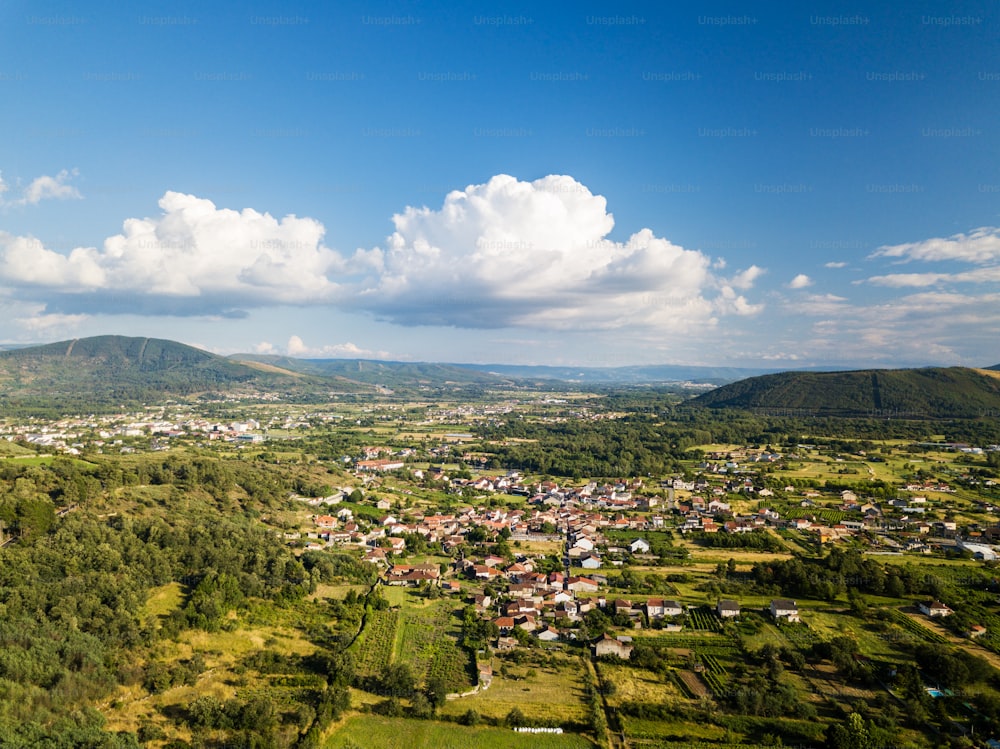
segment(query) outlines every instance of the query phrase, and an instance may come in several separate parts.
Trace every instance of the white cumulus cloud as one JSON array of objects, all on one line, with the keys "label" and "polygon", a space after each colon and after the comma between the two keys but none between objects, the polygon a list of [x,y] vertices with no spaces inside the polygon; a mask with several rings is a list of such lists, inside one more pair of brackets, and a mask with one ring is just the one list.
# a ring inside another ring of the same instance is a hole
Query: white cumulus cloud
[{"label": "white cumulus cloud", "polygon": [[[8,295],[28,301],[46,301],[49,313],[246,316],[250,309],[276,305],[329,306],[366,312],[397,324],[483,328],[526,327],[551,330],[632,329],[657,336],[691,333],[716,324],[721,316],[750,316],[763,309],[743,295],[765,271],[754,264],[727,278],[717,274],[725,265],[700,251],[684,248],[642,227],[620,242],[609,238],[615,223],[604,198],[569,176],[552,175],[530,182],[499,174],[486,182],[448,193],[439,209],[409,207],[392,218],[396,229],[381,247],[360,248],[350,258],[326,246],[324,224],[312,218],[287,215],[280,219],[248,207],[241,210],[217,207],[212,201],[182,192],[166,192],[159,201],[160,215],[125,219],[121,233],[106,238],[100,247],[78,247],[68,252],[56,252],[34,237],[0,233],[0,286]],[[379,356],[383,354],[339,344],[322,355]],[[32,195],[56,195],[61,178],[38,185]]]},{"label": "white cumulus cloud", "polygon": [[355,254],[354,267],[367,267],[370,273],[356,295],[357,304],[382,318],[408,325],[448,325],[476,328],[522,326],[556,329],[608,329],[637,325],[677,332],[714,322],[717,313],[752,314],[757,308],[731,291],[738,284],[747,288],[762,271],[753,267],[737,275],[737,282],[725,283],[711,274],[712,259],[699,251],[686,249],[641,228],[622,243],[607,239],[615,223],[604,199],[571,177],[552,175],[529,183],[501,174],[486,182],[448,193],[440,210],[411,207],[393,217],[396,230],[383,247]]},{"label": "white cumulus cloud", "polygon": [[371,350],[360,347],[353,343],[335,344],[314,347],[306,345],[302,338],[293,334],[289,339],[286,348],[288,356],[299,358],[351,358],[374,359],[387,359],[391,357],[388,352]]},{"label": "white cumulus cloud", "polygon": [[758,278],[765,274],[765,270],[755,265],[752,265],[743,271],[738,273],[730,280],[729,285],[735,288],[743,290],[750,289]]},{"label": "white cumulus cloud", "polygon": [[343,265],[343,257],[323,245],[324,226],[316,220],[292,215],[279,219],[249,208],[241,211],[217,208],[211,201],[176,192],[167,192],[158,203],[163,213],[158,217],[125,220],[122,233],[105,239],[102,248],[83,247],[64,254],[47,249],[37,239],[0,234],[0,280],[10,285],[39,287],[55,294],[56,303],[66,308],[95,308],[110,312],[194,314],[222,314],[247,307],[280,304],[299,305],[332,301],[338,285],[331,278]]},{"label": "white cumulus cloud", "polygon": [[807,274],[798,274],[789,282],[788,287],[792,289],[802,289],[814,285],[812,280]]}]

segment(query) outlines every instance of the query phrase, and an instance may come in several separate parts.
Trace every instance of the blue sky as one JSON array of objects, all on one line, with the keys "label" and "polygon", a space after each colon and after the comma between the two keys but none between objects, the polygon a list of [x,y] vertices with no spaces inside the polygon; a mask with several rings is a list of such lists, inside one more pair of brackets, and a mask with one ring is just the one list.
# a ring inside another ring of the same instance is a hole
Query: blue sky
[{"label": "blue sky", "polygon": [[840,3],[674,7],[666,3],[448,4],[426,3],[58,3],[13,1],[0,5],[0,176],[0,342],[40,342],[107,333],[168,337],[224,353],[244,351],[418,360],[605,365],[672,363],[789,367],[826,366],[993,365],[1000,360],[1000,12],[995,3],[913,3],[890,9]]}]

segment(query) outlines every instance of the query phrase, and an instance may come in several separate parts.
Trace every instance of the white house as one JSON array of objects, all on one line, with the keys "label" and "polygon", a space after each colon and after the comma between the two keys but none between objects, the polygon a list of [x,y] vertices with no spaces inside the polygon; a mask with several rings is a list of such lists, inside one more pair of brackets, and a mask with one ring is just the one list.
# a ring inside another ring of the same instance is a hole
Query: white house
[{"label": "white house", "polygon": [[551,627],[546,627],[537,634],[538,639],[545,642],[551,642],[559,639],[559,635],[558,631]]},{"label": "white house", "polygon": [[650,544],[640,537],[631,541],[630,548],[633,553],[648,553],[650,550]]},{"label": "white house", "polygon": [[777,621],[783,619],[789,622],[800,622],[798,607],[795,601],[788,599],[773,599],[770,606],[770,610],[773,618]]},{"label": "white house", "polygon": [[738,617],[740,613],[740,607],[737,601],[729,599],[726,599],[718,601],[716,609],[717,614],[721,619]]},{"label": "white house", "polygon": [[677,601],[669,600],[663,600],[663,615],[669,617],[679,616],[684,613],[684,609]]},{"label": "white house", "polygon": [[923,601],[918,603],[918,609],[927,616],[933,618],[942,618],[950,615],[955,612],[945,604],[938,601]]},{"label": "white house", "polygon": [[629,658],[633,649],[631,645],[624,641],[614,638],[607,634],[606,634],[592,645],[594,655],[598,657],[605,655],[614,655],[625,660]]}]

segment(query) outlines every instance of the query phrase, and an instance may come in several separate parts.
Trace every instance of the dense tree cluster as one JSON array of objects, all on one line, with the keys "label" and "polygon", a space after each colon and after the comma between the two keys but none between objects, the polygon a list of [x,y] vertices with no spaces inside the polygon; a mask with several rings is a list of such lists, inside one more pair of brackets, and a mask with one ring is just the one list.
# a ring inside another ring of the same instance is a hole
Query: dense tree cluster
[{"label": "dense tree cluster", "polygon": [[[84,709],[121,684],[138,683],[155,693],[180,684],[193,684],[205,668],[200,656],[166,663],[152,656],[158,643],[191,627],[214,631],[232,625],[231,614],[248,608],[255,601],[269,601],[278,606],[292,605],[322,581],[343,577],[371,580],[372,571],[351,556],[311,553],[298,560],[280,536],[254,518],[254,510],[287,495],[288,478],[239,461],[173,457],[143,461],[101,460],[94,465],[60,458],[43,465],[0,463],[0,519],[7,544],[0,548],[0,745],[27,746],[37,736],[72,746],[125,746],[136,739],[105,733],[100,715]],[[207,703],[198,705],[191,719],[194,726],[231,729],[237,746],[241,730],[278,719],[266,703],[245,700],[213,708]],[[171,487],[162,506],[136,515],[99,511],[108,498],[144,485]],[[182,604],[163,616],[145,618],[144,606],[151,589],[173,583],[183,591]],[[232,506],[236,512],[219,513],[218,502]],[[353,608],[360,612],[364,602],[354,599]],[[353,606],[339,604],[342,614]]]}]

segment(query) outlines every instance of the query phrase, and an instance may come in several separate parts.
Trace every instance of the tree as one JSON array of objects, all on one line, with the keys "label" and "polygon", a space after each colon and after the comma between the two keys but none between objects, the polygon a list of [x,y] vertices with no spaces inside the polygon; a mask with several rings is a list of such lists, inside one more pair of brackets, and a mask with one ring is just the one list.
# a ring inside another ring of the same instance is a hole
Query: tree
[{"label": "tree", "polygon": [[428,679],[424,689],[424,694],[431,705],[435,710],[444,705],[447,700],[447,694],[448,692],[447,685],[443,678],[439,676],[433,676]]},{"label": "tree", "polygon": [[413,717],[422,719],[431,717],[434,711],[434,707],[423,692],[418,691],[413,693],[411,700],[411,704],[409,712]]},{"label": "tree", "polygon": [[508,712],[504,719],[504,725],[507,727],[520,727],[525,725],[527,721],[525,716],[519,708],[516,707]]},{"label": "tree", "polygon": [[409,665],[404,663],[396,663],[390,665],[380,680],[378,686],[378,693],[386,696],[408,698],[412,696],[415,690],[416,680]]},{"label": "tree", "polygon": [[829,749],[883,749],[886,743],[881,731],[877,729],[871,721],[866,721],[860,713],[852,712],[842,723],[832,726],[828,734],[826,743]]}]

